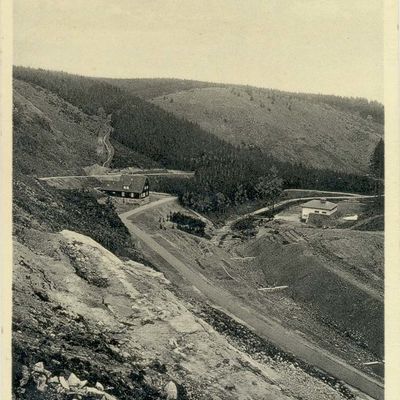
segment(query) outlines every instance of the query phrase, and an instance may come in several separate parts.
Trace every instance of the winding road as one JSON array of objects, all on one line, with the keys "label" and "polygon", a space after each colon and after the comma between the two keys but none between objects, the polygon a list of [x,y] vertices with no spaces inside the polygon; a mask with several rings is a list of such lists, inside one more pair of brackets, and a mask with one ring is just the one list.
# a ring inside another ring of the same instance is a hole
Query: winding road
[{"label": "winding road", "polygon": [[[241,300],[222,288],[217,286],[198,271],[185,264],[156,241],[151,235],[136,225],[133,220],[135,216],[140,214],[167,202],[176,201],[175,197],[168,197],[118,215],[133,236],[140,240],[142,244],[156,253],[171,267],[209,299],[209,301],[221,309],[228,315],[245,324],[259,336],[274,343],[284,350],[294,354],[310,364],[341,380],[378,400],[384,400],[384,387],[382,382],[360,371],[348,364],[343,360],[329,352],[309,342],[302,336],[281,326],[278,322],[270,318],[256,314]],[[270,207],[265,207],[251,214],[256,215],[267,211]],[[278,204],[286,204],[304,199],[298,198],[284,201]],[[335,198],[350,198],[347,196]],[[367,196],[358,196],[362,199]]]}]

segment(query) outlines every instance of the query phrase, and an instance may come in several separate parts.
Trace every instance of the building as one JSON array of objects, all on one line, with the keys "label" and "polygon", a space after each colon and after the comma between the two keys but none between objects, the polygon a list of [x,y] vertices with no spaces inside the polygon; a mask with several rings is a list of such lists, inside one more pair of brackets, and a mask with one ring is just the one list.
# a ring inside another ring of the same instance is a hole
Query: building
[{"label": "building", "polygon": [[123,203],[143,203],[149,201],[149,181],[147,176],[143,175],[121,175],[119,180],[115,181],[105,182],[102,187],[98,188],[99,190],[112,197],[116,201]]},{"label": "building", "polygon": [[337,211],[337,204],[327,201],[326,198],[320,198],[322,199],[311,200],[301,205],[302,212],[301,210],[301,220],[307,222],[310,214],[317,214],[322,215],[329,216],[333,214]]}]

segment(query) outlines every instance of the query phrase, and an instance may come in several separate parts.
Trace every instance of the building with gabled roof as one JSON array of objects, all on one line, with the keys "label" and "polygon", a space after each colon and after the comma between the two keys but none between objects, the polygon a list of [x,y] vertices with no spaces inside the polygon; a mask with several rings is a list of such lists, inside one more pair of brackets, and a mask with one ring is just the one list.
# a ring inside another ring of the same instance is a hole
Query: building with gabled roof
[{"label": "building with gabled roof", "polygon": [[301,205],[301,220],[307,222],[310,215],[313,214],[317,214],[322,215],[329,216],[333,214],[337,211],[337,204],[329,201],[325,197],[320,199],[314,199],[307,202]]},{"label": "building with gabled roof", "polygon": [[147,176],[143,175],[121,175],[119,181],[114,181],[104,182],[102,187],[98,188],[99,190],[112,197],[116,200],[125,203],[141,203],[146,201],[149,197],[149,180]]}]

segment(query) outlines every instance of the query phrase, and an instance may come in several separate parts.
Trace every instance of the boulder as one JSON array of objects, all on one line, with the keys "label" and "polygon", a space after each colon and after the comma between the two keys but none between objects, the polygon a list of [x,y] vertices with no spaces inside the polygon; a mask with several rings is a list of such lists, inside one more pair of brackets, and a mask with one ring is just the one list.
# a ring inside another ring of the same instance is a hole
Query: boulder
[{"label": "boulder", "polygon": [[176,385],[173,381],[169,381],[165,386],[164,390],[165,390],[167,400],[176,400],[178,397],[178,390]]},{"label": "boulder", "polygon": [[65,389],[69,390],[70,388],[68,381],[62,376],[60,376],[59,379],[61,386]]},{"label": "boulder", "polygon": [[81,382],[79,378],[73,373],[71,373],[68,379],[68,382],[69,386],[80,386],[80,382]]},{"label": "boulder", "polygon": [[44,366],[43,362],[39,362],[35,364],[32,369],[35,372],[44,372]]}]

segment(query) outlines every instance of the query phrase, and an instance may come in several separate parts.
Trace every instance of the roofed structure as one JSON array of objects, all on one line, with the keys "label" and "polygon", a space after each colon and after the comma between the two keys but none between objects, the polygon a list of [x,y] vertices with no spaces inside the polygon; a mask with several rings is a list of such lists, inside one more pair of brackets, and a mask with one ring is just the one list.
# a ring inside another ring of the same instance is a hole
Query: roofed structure
[{"label": "roofed structure", "polygon": [[301,215],[302,220],[307,222],[310,215],[315,214],[329,216],[333,214],[337,211],[337,204],[332,202],[327,201],[325,197],[320,199],[314,199],[307,202],[301,205],[302,210]]},{"label": "roofed structure", "polygon": [[114,181],[104,182],[102,187],[98,189],[102,191],[109,195],[109,196],[122,198],[128,200],[132,200],[128,202],[133,202],[134,199],[143,199],[149,197],[149,181],[147,175],[121,175],[119,181]]},{"label": "roofed structure", "polygon": [[324,210],[331,210],[337,207],[337,204],[332,202],[327,201],[327,200],[323,198],[321,199],[317,199],[311,200],[301,205],[302,208],[308,208]]}]

